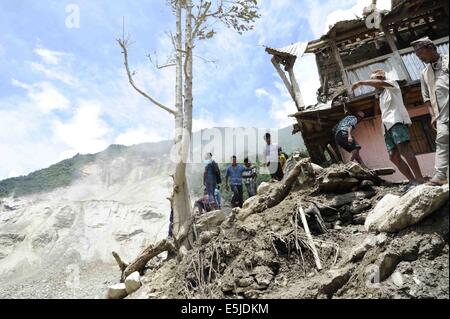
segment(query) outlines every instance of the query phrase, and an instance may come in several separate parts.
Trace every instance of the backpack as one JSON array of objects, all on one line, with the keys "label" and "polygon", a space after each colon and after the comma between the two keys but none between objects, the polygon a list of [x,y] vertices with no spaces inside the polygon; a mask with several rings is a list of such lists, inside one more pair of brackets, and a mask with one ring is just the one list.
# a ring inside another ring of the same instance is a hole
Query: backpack
[{"label": "backpack", "polygon": [[213,160],[211,164],[216,177],[216,184],[221,184],[222,182],[220,170],[218,164],[214,161]]}]

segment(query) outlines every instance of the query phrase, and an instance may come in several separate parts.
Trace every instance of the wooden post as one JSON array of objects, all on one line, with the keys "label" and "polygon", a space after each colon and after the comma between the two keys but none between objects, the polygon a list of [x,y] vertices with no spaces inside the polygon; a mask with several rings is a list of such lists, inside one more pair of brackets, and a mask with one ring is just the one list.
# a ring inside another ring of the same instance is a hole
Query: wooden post
[{"label": "wooden post", "polygon": [[298,111],[300,111],[304,108],[304,104],[303,99],[301,95],[300,89],[295,77],[293,70],[293,66],[295,61],[290,61],[286,67],[289,73],[290,81],[287,77],[285,73],[281,68],[279,60],[274,56],[271,61],[278,73],[280,77],[283,81],[290,94],[296,105]]},{"label": "wooden post", "polygon": [[410,75],[403,61],[395,43],[395,41],[393,37],[390,32],[389,27],[385,26],[381,26],[381,31],[383,31],[385,35],[388,44],[393,53],[393,57],[395,62],[401,69],[405,76],[407,81],[411,81],[412,80]]},{"label": "wooden post", "polygon": [[302,95],[297,81],[293,69],[295,61],[295,57],[292,62],[293,63],[289,63],[288,70],[293,91],[297,108],[300,112],[305,107]]},{"label": "wooden post", "polygon": [[275,56],[271,59],[271,61],[278,73],[280,77],[283,81],[291,96],[294,100],[295,102],[295,98],[291,84],[286,76],[286,75],[282,69],[281,69],[280,65]]},{"label": "wooden post", "polygon": [[345,70],[339,51],[334,40],[330,40],[330,46],[336,61],[338,63],[340,71],[341,71],[341,75],[343,82],[343,83],[346,87],[347,92],[349,96],[353,93],[352,92],[346,71]]}]

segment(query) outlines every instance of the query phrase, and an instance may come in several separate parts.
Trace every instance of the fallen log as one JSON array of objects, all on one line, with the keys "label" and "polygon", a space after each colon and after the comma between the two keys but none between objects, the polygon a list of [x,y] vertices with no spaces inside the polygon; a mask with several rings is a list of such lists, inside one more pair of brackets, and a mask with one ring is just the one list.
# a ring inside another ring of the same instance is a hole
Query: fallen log
[{"label": "fallen log", "polygon": [[378,176],[386,176],[394,174],[397,171],[393,168],[389,167],[387,168],[382,168],[372,169],[371,172]]},{"label": "fallen log", "polygon": [[269,190],[263,194],[255,196],[250,205],[237,211],[236,217],[239,221],[243,221],[251,215],[254,214],[260,213],[279,204],[289,193],[292,187],[298,180],[299,175],[302,173],[308,176],[314,173],[309,157],[308,159],[303,159],[296,163],[294,168],[289,172],[288,176],[283,179],[283,181],[273,184]]},{"label": "fallen log", "polygon": [[141,252],[135,260],[129,264],[125,263],[116,252],[112,252],[112,254],[118,264],[121,271],[121,282],[124,282],[127,277],[131,274],[137,271],[142,274],[144,270],[147,263],[153,258],[164,252],[184,254],[186,253],[182,249],[181,243],[188,237],[192,229],[193,220],[192,218],[189,222],[182,227],[177,237],[164,239],[153,245],[149,246]]}]

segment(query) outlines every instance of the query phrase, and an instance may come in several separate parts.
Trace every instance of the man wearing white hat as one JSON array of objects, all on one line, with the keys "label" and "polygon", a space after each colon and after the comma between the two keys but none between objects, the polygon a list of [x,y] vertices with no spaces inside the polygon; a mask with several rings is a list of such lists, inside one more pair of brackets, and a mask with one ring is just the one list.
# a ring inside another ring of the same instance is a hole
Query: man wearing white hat
[{"label": "man wearing white hat", "polygon": [[403,101],[402,93],[397,81],[387,79],[384,70],[379,69],[372,72],[371,76],[371,80],[365,80],[354,83],[351,90],[355,90],[361,86],[371,86],[379,91],[379,99],[382,121],[382,129],[384,136],[385,142],[391,162],[393,162],[399,170],[410,182],[409,188],[424,182],[424,179],[419,165],[413,150],[410,145],[410,138],[409,127],[412,123],[409,115]]},{"label": "man wearing white hat", "polygon": [[432,118],[432,125],[437,129],[436,146],[435,174],[428,184],[439,186],[448,183],[449,138],[449,88],[448,65],[448,55],[440,55],[435,45],[427,36],[411,43],[415,50],[417,57],[426,64],[426,68],[423,70],[421,78],[422,92],[423,99],[429,110]]}]

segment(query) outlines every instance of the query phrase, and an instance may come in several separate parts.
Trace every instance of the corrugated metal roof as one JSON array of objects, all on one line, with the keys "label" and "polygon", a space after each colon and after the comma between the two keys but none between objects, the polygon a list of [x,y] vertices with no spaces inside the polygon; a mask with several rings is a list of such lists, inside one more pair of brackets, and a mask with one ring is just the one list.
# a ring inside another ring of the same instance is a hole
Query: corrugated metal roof
[{"label": "corrugated metal roof", "polygon": [[[306,107],[303,111],[296,113],[297,114],[305,114],[312,113],[325,110],[328,110],[332,108],[332,101],[328,101],[327,103],[319,103],[315,105],[310,105]],[[290,115],[295,117],[295,113],[294,115]]]},{"label": "corrugated metal roof", "polygon": [[268,47],[265,50],[271,54],[277,54],[277,53],[282,55],[285,54],[295,57],[302,57],[306,49],[308,43],[304,42],[298,42],[282,48],[277,49]]},{"label": "corrugated metal roof", "polygon": [[[389,79],[396,80],[407,80],[407,76],[400,67],[396,64],[394,59],[391,57],[386,60],[350,70],[347,71],[348,77],[351,84],[361,80],[366,80],[370,79],[370,75],[374,70],[379,69],[385,70]],[[402,59],[411,78],[411,80],[419,80],[423,69],[425,68],[425,64],[418,59],[414,52],[402,55]],[[367,86],[363,86],[355,90],[355,96],[359,96],[367,93],[374,92],[373,88]],[[449,50],[449,44],[445,43],[437,46],[439,54],[448,54]]]},{"label": "corrugated metal roof", "polygon": [[[392,57],[391,57],[386,60],[381,62],[374,63],[369,65],[347,71],[348,76],[350,83],[354,83],[361,80],[369,80],[372,72],[377,69],[381,69],[385,70],[388,79],[397,80],[406,80],[407,76],[398,65],[397,65]],[[364,94],[369,93],[374,91],[374,89],[368,86],[363,86],[355,90],[355,96],[359,96]]]},{"label": "corrugated metal roof", "polygon": [[[412,80],[419,80],[421,76],[422,71],[425,67],[425,64],[421,61],[419,59],[414,52],[413,52],[406,54],[402,55],[402,59],[405,65]],[[443,44],[437,45],[437,49],[440,54],[448,54],[449,52],[449,43],[445,43]]]}]

